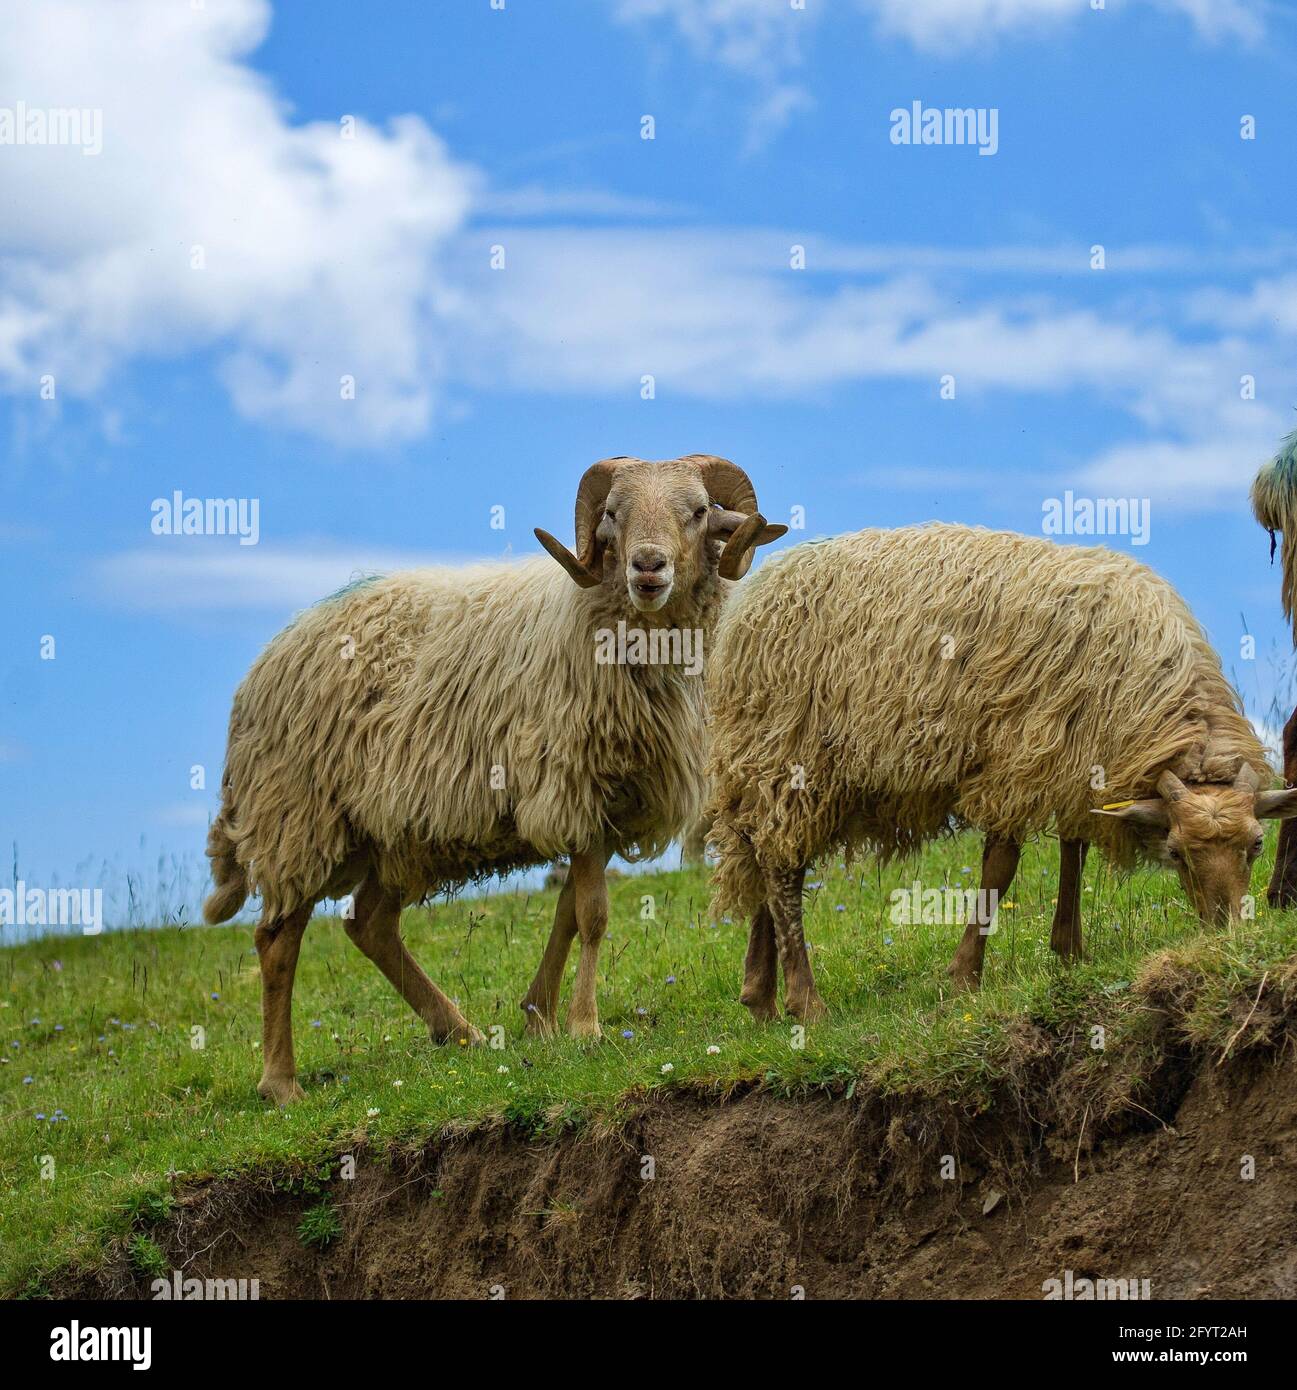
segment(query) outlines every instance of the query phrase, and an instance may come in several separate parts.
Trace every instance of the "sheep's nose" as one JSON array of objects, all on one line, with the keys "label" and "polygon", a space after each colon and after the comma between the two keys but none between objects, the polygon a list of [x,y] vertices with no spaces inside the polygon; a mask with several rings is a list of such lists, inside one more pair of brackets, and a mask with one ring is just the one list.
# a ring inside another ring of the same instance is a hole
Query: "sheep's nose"
[{"label": "sheep's nose", "polygon": [[637,572],[648,574],[657,573],[666,567],[667,561],[665,557],[655,554],[638,554],[632,558],[632,568]]}]

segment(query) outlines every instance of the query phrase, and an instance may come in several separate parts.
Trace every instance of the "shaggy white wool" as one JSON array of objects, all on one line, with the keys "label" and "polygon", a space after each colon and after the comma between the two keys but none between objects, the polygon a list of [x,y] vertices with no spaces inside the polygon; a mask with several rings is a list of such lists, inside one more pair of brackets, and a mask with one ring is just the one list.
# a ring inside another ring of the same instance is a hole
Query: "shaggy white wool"
[{"label": "shaggy white wool", "polygon": [[1090,810],[1125,798],[1153,795],[1158,773],[1169,768],[1185,782],[1230,782],[1244,761],[1270,786],[1274,773],[1202,630],[1171,585],[1125,554],[958,526],[934,525],[894,530],[869,530],[798,546],[776,555],[729,601],[708,665],[712,842],[719,858],[712,912],[751,915],[766,897],[761,869],[792,869],[835,849],[864,849],[885,859],[910,852],[954,822],[1020,838],[1054,823],[1060,836],[1095,841],[1121,865],[1133,863],[1141,846],[1130,827]]},{"label": "shaggy white wool", "polygon": [[581,589],[547,557],[517,563],[412,571],[362,583],[308,610],[266,647],[235,695],[222,788],[223,807],[208,836],[216,888],[204,908],[209,922],[231,917],[250,893],[261,896],[265,921],[305,903],[351,890],[371,863],[381,884],[410,902],[449,886],[588,848],[601,838],[626,855],[659,853],[699,813],[704,795],[703,681],[675,665],[609,665],[596,662],[596,632],[625,619],[637,628],[668,621],[698,626],[709,640],[726,585],[712,574],[702,577],[689,603],[661,615],[639,614],[607,587]]}]

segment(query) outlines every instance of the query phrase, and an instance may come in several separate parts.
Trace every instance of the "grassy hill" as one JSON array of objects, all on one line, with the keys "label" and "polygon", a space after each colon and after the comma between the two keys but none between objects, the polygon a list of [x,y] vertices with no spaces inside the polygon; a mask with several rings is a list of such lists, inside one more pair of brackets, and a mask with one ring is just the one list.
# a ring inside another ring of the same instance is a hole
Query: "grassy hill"
[{"label": "grassy hill", "polygon": [[[1196,1042],[1227,1046],[1238,1025],[1232,1002],[1297,949],[1297,914],[1271,912],[1258,897],[1257,916],[1226,933],[1202,933],[1171,879],[1150,873],[1115,880],[1092,856],[1084,892],[1087,963],[1065,973],[1046,947],[1057,873],[1055,843],[1028,846],[1012,896],[1003,904],[980,995],[949,995],[944,969],[960,935],[958,925],[894,925],[890,894],[899,887],[975,884],[981,841],[969,835],[933,844],[920,860],[887,870],[827,864],[811,875],[806,934],[830,1019],[800,1034],[786,1023],[755,1026],[737,1001],[745,939],[740,927],[706,920],[706,874],[690,870],[615,881],[609,935],[601,956],[602,1043],[527,1038],[519,1007],[553,917],[555,892],[494,896],[406,912],[402,925],[411,950],[431,975],[500,1046],[441,1049],[334,921],[317,918],[304,940],[295,996],[296,1052],[307,1099],[287,1111],[270,1108],[255,1095],[260,1070],[257,962],[248,927],[143,930],[40,941],[0,950],[0,1293],[39,1293],[50,1276],[70,1266],[93,1267],[111,1244],[129,1240],[142,1268],[158,1257],[146,1229],[192,1179],[251,1171],[306,1176],[351,1143],[376,1151],[499,1117],[538,1134],[592,1123],[612,1125],[628,1102],[654,1088],[689,1087],[720,1094],[753,1081],[789,1096],[824,1087],[987,1096],[1010,1062],[1010,1030],[1025,1016],[1047,1023],[1106,1024],[1106,1055],[1137,1030],[1146,1005],[1132,985],[1154,962],[1174,959],[1198,981],[1184,1026]],[[1261,895],[1274,845],[1253,877]]]}]

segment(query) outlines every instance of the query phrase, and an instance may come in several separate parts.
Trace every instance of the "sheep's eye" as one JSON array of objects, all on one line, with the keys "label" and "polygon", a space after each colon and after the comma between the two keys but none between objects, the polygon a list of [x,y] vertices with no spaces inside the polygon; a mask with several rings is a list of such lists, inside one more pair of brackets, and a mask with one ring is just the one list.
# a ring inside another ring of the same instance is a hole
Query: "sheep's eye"
[{"label": "sheep's eye", "polygon": [[605,510],[605,519],[610,522],[615,522],[616,519],[615,514],[612,510]]},{"label": "sheep's eye", "polygon": [[1260,854],[1264,847],[1264,837],[1258,837],[1251,846],[1251,853],[1255,856]]},{"label": "sheep's eye", "polygon": [[1175,848],[1169,849],[1169,856],[1172,861],[1178,863],[1183,862],[1183,857],[1180,850]]},{"label": "sheep's eye", "polygon": [[695,520],[702,520],[707,514],[708,510],[708,506],[703,506],[696,509],[693,514]]}]

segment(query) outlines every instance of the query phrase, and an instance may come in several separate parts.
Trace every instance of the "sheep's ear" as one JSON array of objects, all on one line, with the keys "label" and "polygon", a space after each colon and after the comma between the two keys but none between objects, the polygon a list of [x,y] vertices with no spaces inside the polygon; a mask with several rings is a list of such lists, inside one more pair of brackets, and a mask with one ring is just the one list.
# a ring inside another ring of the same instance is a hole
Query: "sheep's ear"
[{"label": "sheep's ear", "polygon": [[554,537],[540,528],[535,528],[534,533],[538,541],[544,548],[567,572],[574,581],[582,588],[590,588],[598,586],[602,581],[571,552]]},{"label": "sheep's ear", "polygon": [[1286,819],[1297,815],[1297,787],[1263,792],[1257,794],[1254,801],[1254,815],[1259,819]]},{"label": "sheep's ear", "polygon": [[1139,830],[1164,831],[1169,830],[1170,818],[1165,802],[1160,798],[1115,803],[1092,810],[1092,814],[1107,816],[1121,820]]}]

